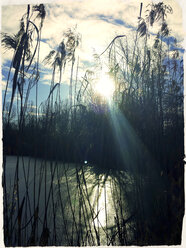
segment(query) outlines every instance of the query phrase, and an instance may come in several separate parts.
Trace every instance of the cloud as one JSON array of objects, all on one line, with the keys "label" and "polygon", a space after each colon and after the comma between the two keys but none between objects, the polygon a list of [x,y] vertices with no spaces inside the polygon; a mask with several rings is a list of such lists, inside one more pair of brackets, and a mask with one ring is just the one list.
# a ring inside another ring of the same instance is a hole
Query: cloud
[{"label": "cloud", "polygon": [[[42,76],[40,82],[45,85],[49,85],[50,87],[52,78],[52,74],[51,70],[49,71],[45,71],[45,73],[42,73]],[[62,79],[61,83],[63,84],[65,82],[67,84],[69,84],[70,78],[70,67],[68,66],[65,71],[66,72],[62,75]],[[59,83],[60,74],[59,71],[56,71],[55,76],[55,82],[53,83]]]},{"label": "cloud", "polygon": [[[1,82],[1,87],[2,91],[5,91],[6,89],[7,81],[3,80]],[[9,86],[7,89],[7,92],[10,92],[11,90],[11,88]]]},{"label": "cloud", "polygon": [[14,53],[13,49],[4,49],[2,46],[1,49],[1,63],[3,64],[7,63],[7,62],[12,60],[13,58]]},{"label": "cloud", "polygon": [[[41,41],[40,44],[40,62],[42,63],[45,58],[49,53],[52,49],[52,48],[48,43],[47,45],[47,41]],[[50,66],[46,64],[45,63],[45,67],[51,68],[50,67]]]},{"label": "cloud", "polygon": [[[55,49],[64,37],[64,32],[69,28],[75,27],[77,24],[77,30],[82,36],[82,41],[76,52],[76,64],[78,55],[81,65],[79,68],[79,80],[82,76],[87,67],[91,67],[94,62],[93,53],[101,54],[116,35],[121,34],[131,35],[133,30],[135,30],[137,26],[141,0],[134,1],[122,0],[91,0],[87,1],[83,0],[65,0],[55,3],[48,0],[49,3],[45,5],[47,14],[43,26],[40,48],[40,65],[41,77],[40,82],[46,85],[50,85],[52,74],[51,66],[42,63],[44,59],[52,49]],[[19,21],[27,9],[26,5],[8,5],[2,7],[2,32],[15,33],[19,30]],[[183,39],[184,34],[182,24],[183,23],[182,18],[183,15],[182,10],[177,1],[171,0],[164,0],[165,4],[171,4],[174,13],[167,16],[167,21],[172,33],[179,41]],[[13,51],[9,50],[2,54],[2,63],[4,64],[13,58]],[[67,82],[69,85],[70,73],[70,63],[68,63],[62,78],[62,82]],[[145,17],[145,8],[149,2],[145,0],[143,2],[142,16]],[[156,32],[159,25],[155,25],[152,30],[152,32]],[[56,71],[56,83],[60,74]],[[74,68],[74,78],[75,76],[77,63]]]},{"label": "cloud", "polygon": [[7,6],[2,6],[2,32],[6,32],[11,34],[16,33],[19,29],[19,25],[21,18],[26,11],[26,5],[17,5],[19,6],[13,5],[5,5]]},{"label": "cloud", "polygon": [[[76,25],[78,30],[82,35],[83,40],[82,49],[82,53],[88,54],[89,58],[93,47],[99,51],[114,37],[115,33],[119,33],[121,34],[126,33],[137,27],[137,25],[141,1],[107,0],[71,1],[63,0],[60,5],[59,3],[55,4],[51,3],[46,5],[46,9],[47,15],[44,22],[42,34],[42,38],[46,41],[41,43],[41,60],[43,59],[45,54],[49,52],[50,48],[53,48],[59,44],[63,38],[63,34],[65,30]],[[17,32],[19,27],[19,21],[24,13],[26,12],[26,5],[19,5],[17,6],[13,5],[11,6],[3,6],[2,11],[2,31],[13,33]],[[183,36],[182,23],[182,16],[181,9],[175,0],[169,0],[164,3],[170,3],[174,10],[174,14],[168,16],[167,20],[174,35],[180,38]],[[145,16],[145,7],[150,1],[143,1],[142,15]]]},{"label": "cloud", "polygon": [[[42,34],[43,38],[48,40],[50,46],[56,46],[60,43],[63,38],[63,34],[69,27],[73,27],[77,25],[77,30],[82,36],[82,43],[80,51],[82,58],[88,57],[89,60],[92,59],[93,49],[95,49],[99,52],[104,51],[103,50],[110,40],[113,39],[116,33],[127,33],[129,28],[136,24],[137,17],[135,15],[135,21],[133,21],[135,13],[134,12],[134,8],[135,10],[139,9],[135,6],[126,5],[125,2],[118,0],[107,0],[105,1],[74,1],[69,3],[69,1],[62,1],[62,5],[56,4],[51,4],[47,6],[47,12],[48,16],[45,21]],[[125,22],[123,18],[128,21]],[[132,11],[133,15],[130,15]],[[126,8],[127,12],[125,13]]]},{"label": "cloud", "polygon": [[47,73],[43,74],[43,75],[40,81],[40,82],[45,85],[51,85],[51,82],[52,76],[53,75]]}]

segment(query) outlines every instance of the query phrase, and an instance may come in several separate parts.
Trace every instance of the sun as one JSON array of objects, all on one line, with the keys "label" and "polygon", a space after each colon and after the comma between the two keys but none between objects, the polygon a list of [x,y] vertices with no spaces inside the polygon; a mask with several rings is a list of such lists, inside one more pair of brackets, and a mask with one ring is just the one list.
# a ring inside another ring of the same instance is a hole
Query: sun
[{"label": "sun", "polygon": [[108,74],[104,73],[100,78],[98,82],[95,86],[95,91],[102,96],[109,100],[113,95],[115,89],[113,80],[110,78]]}]

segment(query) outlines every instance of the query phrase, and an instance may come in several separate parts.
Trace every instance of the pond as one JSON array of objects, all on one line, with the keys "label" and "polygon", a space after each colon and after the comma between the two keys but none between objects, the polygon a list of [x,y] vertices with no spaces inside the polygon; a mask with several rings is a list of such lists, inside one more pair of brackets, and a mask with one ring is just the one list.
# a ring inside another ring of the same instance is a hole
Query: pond
[{"label": "pond", "polygon": [[6,161],[4,193],[4,202],[5,244],[11,246],[49,245],[72,246],[122,245],[127,245],[131,243],[133,239],[134,221],[128,204],[127,197],[132,189],[133,183],[133,178],[123,171],[101,169],[94,165],[88,164],[69,164],[56,161],[48,161],[26,157],[7,156]]}]

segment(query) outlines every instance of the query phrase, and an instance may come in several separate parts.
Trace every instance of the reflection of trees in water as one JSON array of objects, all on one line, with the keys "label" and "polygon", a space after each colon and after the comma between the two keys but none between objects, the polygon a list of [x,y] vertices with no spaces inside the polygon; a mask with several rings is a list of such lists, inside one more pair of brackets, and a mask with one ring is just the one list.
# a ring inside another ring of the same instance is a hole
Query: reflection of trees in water
[{"label": "reflection of trees in water", "polygon": [[[5,235],[5,243],[18,245],[18,229],[20,229],[19,236],[19,240],[22,245],[31,245],[35,244],[42,245],[109,245],[130,244],[132,230],[130,225],[131,221],[130,214],[125,195],[128,190],[129,193],[132,182],[128,174],[128,183],[125,179],[125,173],[120,172],[114,175],[111,170],[101,171],[92,166],[85,166],[70,164],[59,164],[55,162],[49,162],[37,161],[36,176],[34,181],[34,159],[26,158],[22,158],[19,162],[19,190],[19,198],[22,206],[17,210],[17,197],[16,186],[13,182],[15,157],[7,157],[7,181],[12,181],[8,188],[9,194],[8,222],[5,224],[7,232],[11,232],[11,235]],[[34,195],[33,194],[34,182],[36,191]],[[34,209],[33,201],[37,207]]]}]

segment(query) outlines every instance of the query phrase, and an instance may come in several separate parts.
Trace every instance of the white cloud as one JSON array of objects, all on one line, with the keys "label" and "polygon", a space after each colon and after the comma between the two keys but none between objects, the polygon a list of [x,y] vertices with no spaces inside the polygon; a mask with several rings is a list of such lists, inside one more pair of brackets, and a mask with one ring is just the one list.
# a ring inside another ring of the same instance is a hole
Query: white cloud
[{"label": "white cloud", "polygon": [[[42,62],[46,55],[60,43],[64,36],[63,35],[64,31],[77,25],[77,30],[82,36],[82,42],[79,48],[76,52],[76,55],[80,57],[80,60],[89,61],[93,61],[93,53],[95,52],[99,54],[103,52],[112,39],[118,34],[124,34],[131,33],[131,27],[137,27],[138,18],[141,0],[134,1],[122,0],[91,0],[87,1],[83,0],[64,0],[57,4],[50,1],[52,3],[45,6],[47,14],[44,23],[42,33],[42,40],[40,47],[40,62]],[[19,21],[24,13],[26,12],[26,5],[13,5],[9,6],[3,6],[2,11],[2,31],[6,32],[15,33],[18,31],[19,25]],[[181,8],[175,0],[164,0],[165,4],[170,4],[174,10],[172,15],[168,15],[167,20],[173,35],[179,39],[183,39],[182,14]],[[13,53],[8,49],[2,56],[2,62],[12,59]],[[145,17],[145,8],[150,1],[145,0],[143,3],[142,16]],[[69,70],[67,65],[64,76],[64,80],[69,81]],[[45,76],[43,83],[48,84],[51,79],[51,75]],[[50,65],[42,65],[41,69],[42,71],[50,68]],[[153,31],[155,31],[157,27],[155,25]]]},{"label": "white cloud", "polygon": [[[52,47],[48,46],[50,45],[45,42],[42,42],[41,40],[40,45],[40,62],[42,62],[49,53],[51,51]],[[45,67],[49,67],[51,66],[45,65]]]},{"label": "white cloud", "polygon": [[[2,91],[5,91],[7,83],[5,80],[2,80],[1,83],[1,87]],[[7,91],[10,92],[11,90],[10,86],[9,88],[8,86]]]},{"label": "white cloud", "polygon": [[43,77],[43,79],[41,80],[47,81],[51,81],[52,77],[52,75],[47,73],[48,74],[44,74]]},{"label": "white cloud", "polygon": [[2,32],[6,32],[11,34],[16,33],[19,29],[19,25],[21,18],[25,12],[26,10],[26,5],[17,5],[19,6],[11,5],[5,5],[7,6],[2,6]]},{"label": "white cloud", "polygon": [[14,51],[11,49],[6,49],[2,47],[1,47],[0,51],[1,53],[1,63],[3,64],[7,62],[7,61],[11,61],[13,57]]},{"label": "white cloud", "polygon": [[[126,31],[123,26],[111,24],[112,20],[122,20],[128,25],[137,26],[137,18],[139,14],[141,0],[136,1],[118,0],[104,0],[74,1],[64,0],[59,2],[62,4],[46,4],[47,15],[43,27],[42,37],[46,39],[52,39],[49,44],[52,46],[59,44],[62,38],[63,32],[68,28],[77,24],[79,32],[82,33],[83,38],[89,36],[89,42],[93,45],[97,45],[94,40],[91,39],[96,30],[95,37],[99,40],[105,40],[105,34],[109,32],[110,34],[117,30],[121,33]],[[3,6],[2,11],[2,31],[13,33],[17,32],[19,25],[19,21],[24,13],[26,12],[26,5],[10,6]],[[168,21],[175,33],[178,28],[179,33],[181,31],[182,19],[181,9],[175,0],[163,1],[170,4],[173,7],[174,11],[173,15],[168,15]],[[145,15],[145,6],[150,2],[145,0],[143,3],[142,15]],[[101,16],[104,17],[101,21]],[[177,29],[173,28],[177,26]]]}]

